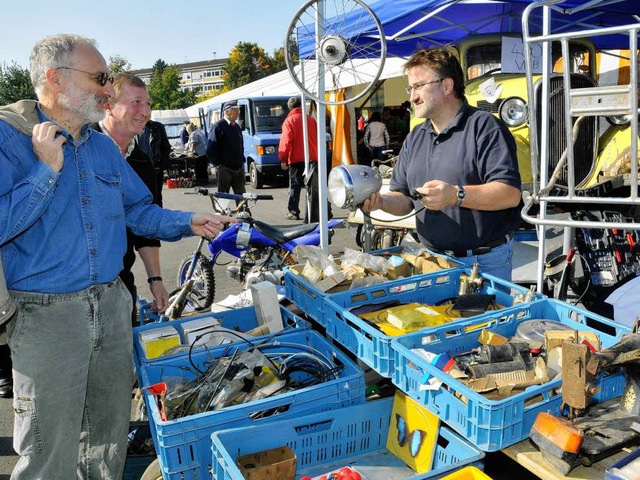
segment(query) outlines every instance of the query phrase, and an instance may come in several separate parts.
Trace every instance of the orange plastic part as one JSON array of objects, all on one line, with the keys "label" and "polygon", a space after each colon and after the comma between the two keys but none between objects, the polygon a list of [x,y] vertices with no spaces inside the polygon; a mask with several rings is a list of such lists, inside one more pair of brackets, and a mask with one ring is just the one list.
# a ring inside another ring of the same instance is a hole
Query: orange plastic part
[{"label": "orange plastic part", "polygon": [[580,450],[584,437],[584,433],[569,421],[565,419],[547,413],[541,412],[537,417],[531,429],[538,432],[541,436],[545,438],[552,444],[564,451],[570,453],[577,454]]}]

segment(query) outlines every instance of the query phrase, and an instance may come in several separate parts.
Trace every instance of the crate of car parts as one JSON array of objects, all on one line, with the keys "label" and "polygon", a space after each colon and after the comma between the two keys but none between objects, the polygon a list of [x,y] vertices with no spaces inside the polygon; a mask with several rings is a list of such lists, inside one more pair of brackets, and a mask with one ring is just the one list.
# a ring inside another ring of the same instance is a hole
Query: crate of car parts
[{"label": "crate of car parts", "polygon": [[[169,336],[174,335],[178,341],[171,344],[169,349],[160,355],[186,355],[190,351],[225,343],[249,340],[269,334],[268,330],[264,330],[259,324],[254,307],[247,307],[214,313],[209,312],[168,322],[156,322],[133,328],[134,358],[137,366],[152,361],[147,354],[145,339],[158,337],[165,330],[169,329]],[[297,329],[307,329],[312,326],[306,321],[281,306],[280,311],[283,323],[283,328],[290,330]]]},{"label": "crate of car parts", "polygon": [[245,341],[199,350],[185,356],[173,356],[140,365],[140,376],[155,446],[165,480],[209,478],[211,455],[211,433],[222,429],[249,425],[256,426],[268,424],[277,419],[286,418],[364,403],[364,377],[357,365],[319,334],[310,330],[276,333],[269,337]]},{"label": "crate of car parts", "polygon": [[[490,275],[480,275],[468,269],[446,271],[430,275],[411,277],[363,289],[342,292],[323,299],[326,306],[325,318],[327,335],[343,346],[384,377],[392,377],[394,359],[391,340],[412,330],[428,328],[465,317],[483,314],[490,310],[513,306],[516,297],[523,301],[543,296],[533,295],[525,288]],[[475,293],[460,295],[461,285],[473,281]],[[413,320],[412,326],[407,325],[408,320]]]},{"label": "crate of car parts", "polygon": [[[561,337],[579,332],[580,338],[604,348],[614,345],[629,329],[612,321],[564,302],[551,299],[544,299],[491,313],[481,318],[457,322],[425,332],[419,331],[394,339],[395,365],[393,383],[478,447],[485,451],[495,451],[512,445],[528,437],[531,428],[539,412],[549,412],[559,415],[562,401],[560,389],[562,381],[558,368],[554,373],[552,354],[540,358],[528,356],[534,345],[541,345]],[[500,336],[506,338],[516,336],[529,344],[521,350],[518,342],[512,342],[510,357],[502,360],[512,362],[516,369],[511,373],[507,372],[499,362],[483,365],[482,352],[499,351],[495,348],[479,347],[481,337],[484,345],[492,345]],[[620,395],[624,387],[624,377],[619,371],[612,371],[595,378],[600,390],[590,401],[597,403]],[[468,375],[476,381],[464,383],[455,369],[445,373],[452,364],[449,360],[460,355],[475,365],[476,371]],[[513,384],[522,385],[521,389],[512,389]]]},{"label": "crate of car parts", "polygon": [[482,469],[484,453],[456,434],[445,425],[441,425],[435,443],[431,471],[419,474],[407,467],[405,463],[385,448],[392,418],[393,398],[386,398],[361,405],[278,421],[271,425],[232,429],[217,432],[212,435],[213,477],[219,480],[243,480],[242,475],[236,464],[236,458],[252,452],[283,446],[289,446],[297,456],[296,478],[314,477],[344,468],[357,471],[361,478],[368,480],[412,480],[438,478],[467,465],[473,465]]},{"label": "crate of car parts", "polygon": [[[323,326],[326,326],[326,318],[327,306],[324,301],[327,298],[332,298],[334,294],[348,289],[352,291],[366,290],[373,287],[355,287],[356,284],[367,284],[367,279],[360,278],[349,280],[348,273],[341,271],[315,282],[311,281],[304,276],[305,265],[296,265],[284,268],[284,278],[287,297],[302,310]],[[411,255],[411,262],[405,259],[399,255],[409,258],[409,253],[403,253],[402,247],[395,247],[391,249],[374,251],[369,253],[386,262],[387,273],[383,276],[379,275],[367,277],[376,280],[390,289],[395,289],[404,284],[406,278],[419,278],[423,275],[428,275],[453,269],[464,269],[463,265],[454,259],[420,249],[422,255]]]}]

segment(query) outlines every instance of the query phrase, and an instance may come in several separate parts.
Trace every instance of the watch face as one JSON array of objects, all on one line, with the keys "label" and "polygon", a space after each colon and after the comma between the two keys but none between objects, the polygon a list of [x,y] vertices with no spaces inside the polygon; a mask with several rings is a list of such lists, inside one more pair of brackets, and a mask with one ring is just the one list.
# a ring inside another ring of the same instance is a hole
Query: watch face
[{"label": "watch face", "polygon": [[459,200],[463,200],[466,196],[466,192],[461,188],[459,188],[457,194],[457,196]]}]

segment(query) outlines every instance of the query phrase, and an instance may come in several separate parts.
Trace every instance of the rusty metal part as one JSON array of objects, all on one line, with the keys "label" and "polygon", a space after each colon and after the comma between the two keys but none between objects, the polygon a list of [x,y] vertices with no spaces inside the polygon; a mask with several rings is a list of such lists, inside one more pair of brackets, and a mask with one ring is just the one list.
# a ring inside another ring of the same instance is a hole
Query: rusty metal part
[{"label": "rusty metal part", "polygon": [[593,361],[590,362],[590,353],[586,345],[565,342],[562,346],[562,364],[563,368],[562,379],[562,384],[563,406],[566,405],[570,408],[570,419],[572,419],[586,409],[589,403],[590,398],[599,391],[599,387],[595,386],[592,382],[594,375]]}]

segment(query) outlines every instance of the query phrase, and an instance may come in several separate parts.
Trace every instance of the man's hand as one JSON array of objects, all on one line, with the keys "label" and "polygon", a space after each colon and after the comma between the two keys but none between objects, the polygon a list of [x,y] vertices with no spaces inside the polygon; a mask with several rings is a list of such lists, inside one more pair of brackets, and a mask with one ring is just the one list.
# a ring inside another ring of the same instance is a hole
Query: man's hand
[{"label": "man's hand", "polygon": [[195,235],[208,239],[214,238],[219,232],[225,228],[225,224],[238,222],[236,218],[209,213],[195,212],[191,219],[191,226]]},{"label": "man's hand", "polygon": [[162,281],[156,281],[158,280],[152,282],[150,286],[150,290],[154,299],[152,303],[151,309],[159,313],[163,313],[168,308],[169,302],[169,295]]},{"label": "man's hand", "polygon": [[281,162],[281,169],[286,171],[287,169],[288,171],[288,163],[284,162]]},{"label": "man's hand", "polygon": [[366,200],[365,200],[361,208],[364,212],[369,213],[375,210],[383,209],[383,199],[379,192],[375,192]]},{"label": "man's hand", "polygon": [[453,206],[457,200],[457,187],[440,180],[427,181],[422,187],[415,189],[422,194],[421,202],[428,210],[441,210],[447,207]]},{"label": "man's hand", "polygon": [[61,133],[61,128],[52,122],[47,121],[34,126],[32,133],[32,144],[36,155],[38,159],[49,166],[53,171],[57,173],[62,169],[64,162],[63,146],[66,142],[66,138],[62,135],[58,135]]}]

